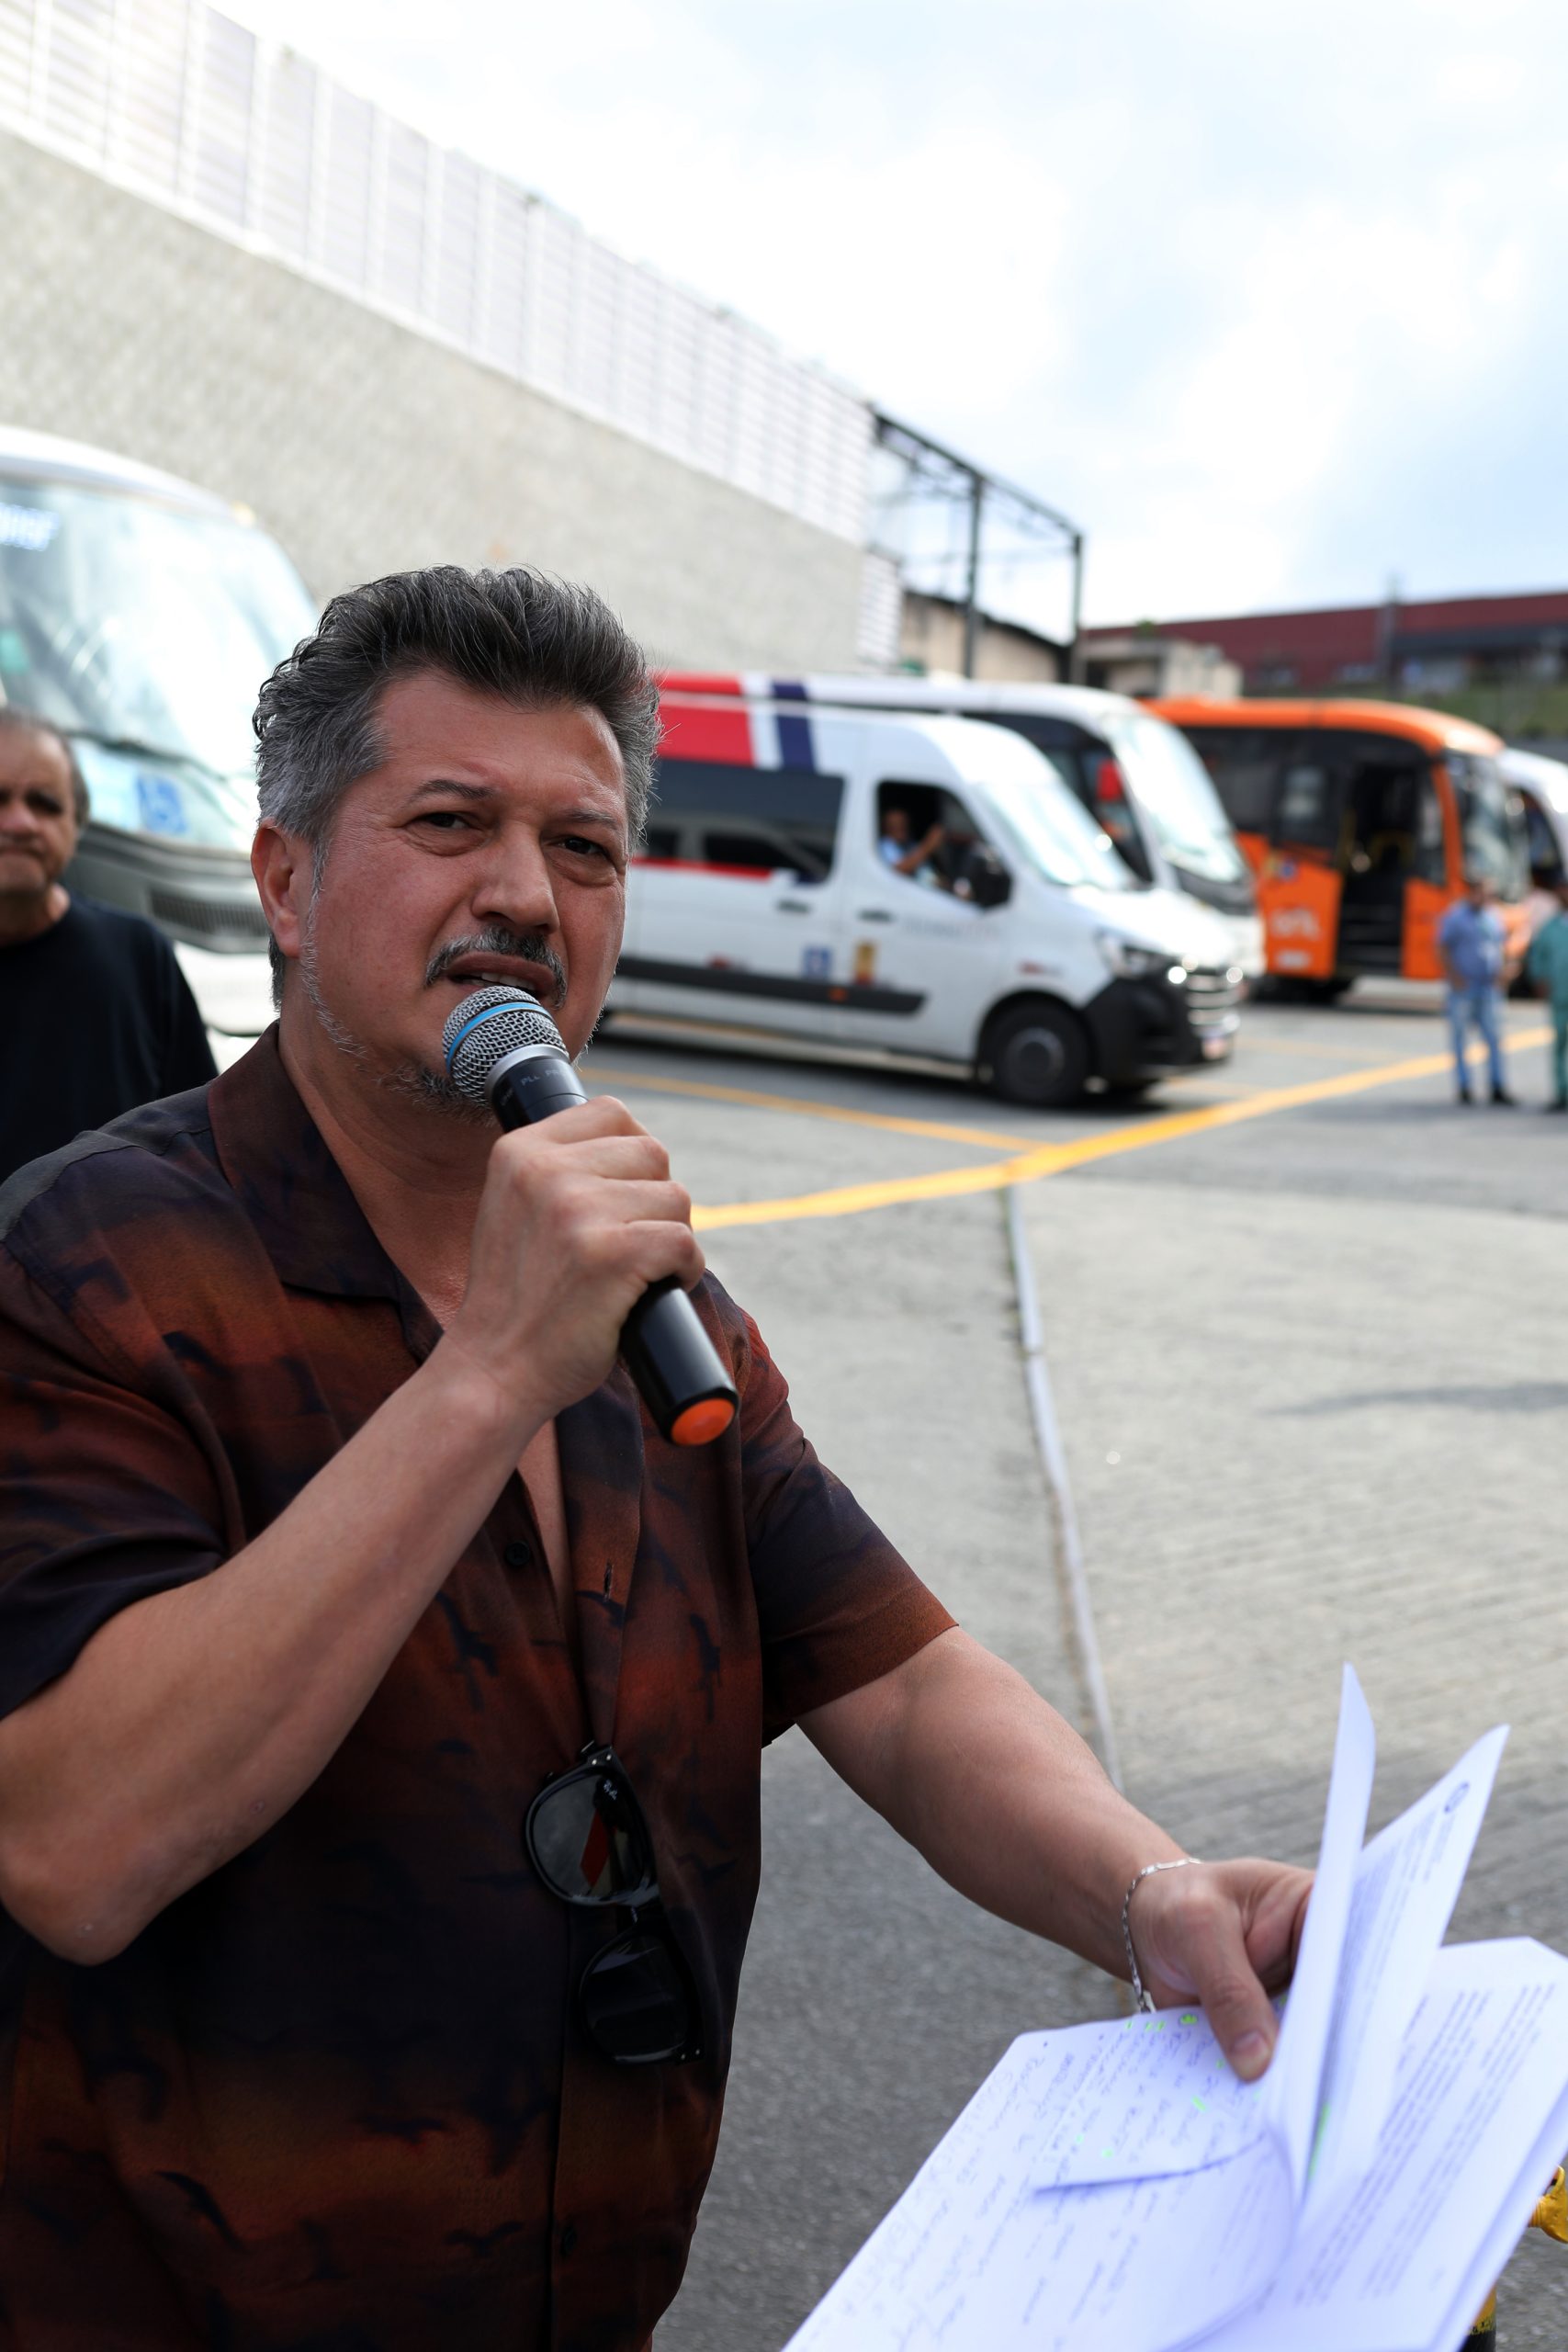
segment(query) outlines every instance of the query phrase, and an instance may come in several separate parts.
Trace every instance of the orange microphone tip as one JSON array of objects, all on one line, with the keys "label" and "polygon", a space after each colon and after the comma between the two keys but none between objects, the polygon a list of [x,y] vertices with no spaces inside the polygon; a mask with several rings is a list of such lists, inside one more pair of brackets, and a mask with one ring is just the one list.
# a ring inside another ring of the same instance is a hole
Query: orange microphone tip
[{"label": "orange microphone tip", "polygon": [[734,1416],[735,1405],[728,1398],[710,1398],[697,1400],[678,1414],[671,1427],[671,1441],[678,1445],[691,1447],[709,1442],[727,1430]]}]

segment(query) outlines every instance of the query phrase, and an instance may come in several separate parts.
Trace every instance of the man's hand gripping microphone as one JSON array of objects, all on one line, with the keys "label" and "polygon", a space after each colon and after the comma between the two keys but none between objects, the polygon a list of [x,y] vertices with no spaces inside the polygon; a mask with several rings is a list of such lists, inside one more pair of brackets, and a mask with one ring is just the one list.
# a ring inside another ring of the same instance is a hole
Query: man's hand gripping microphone
[{"label": "man's hand gripping microphone", "polygon": [[[447,1070],[461,1093],[488,1103],[505,1129],[532,1124],[588,1099],[555,1023],[533,996],[516,987],[489,986],[471,992],[455,1008],[445,1026],[443,1039]],[[682,1446],[705,1443],[727,1430],[739,1406],[738,1392],[683,1288],[671,1277],[649,1285],[626,1319],[619,1340],[623,1358],[662,1436]]]}]

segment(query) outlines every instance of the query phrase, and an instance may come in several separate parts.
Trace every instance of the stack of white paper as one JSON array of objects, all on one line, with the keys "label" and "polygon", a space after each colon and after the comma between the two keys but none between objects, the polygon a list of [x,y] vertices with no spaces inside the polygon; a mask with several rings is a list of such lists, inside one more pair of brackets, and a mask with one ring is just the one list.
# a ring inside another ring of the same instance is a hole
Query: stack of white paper
[{"label": "stack of white paper", "polygon": [[1173,2352],[1195,2343],[1235,2352],[1450,2352],[1461,2342],[1568,2143],[1568,1961],[1528,1939],[1440,1949],[1507,1736],[1494,1730],[1416,1804],[1362,1848],[1376,1756],[1372,1724],[1357,1679],[1348,1667],[1317,1878],[1274,2061],[1259,2085],[1238,2083],[1197,2009],[1020,2037],[788,2348],[796,2352]]}]

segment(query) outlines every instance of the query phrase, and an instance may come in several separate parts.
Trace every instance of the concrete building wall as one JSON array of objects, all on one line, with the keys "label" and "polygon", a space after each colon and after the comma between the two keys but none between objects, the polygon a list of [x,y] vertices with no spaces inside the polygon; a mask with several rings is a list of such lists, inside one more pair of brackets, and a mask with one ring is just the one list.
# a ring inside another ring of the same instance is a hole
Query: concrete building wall
[{"label": "concrete building wall", "polygon": [[[964,607],[949,598],[907,589],[903,595],[898,651],[902,664],[923,673],[963,673],[964,632]],[[984,683],[1032,684],[1057,682],[1067,675],[1064,648],[1021,625],[982,615],[976,651],[976,678]]]},{"label": "concrete building wall", "polygon": [[0,421],[77,438],[171,470],[253,509],[290,551],[317,594],[389,571],[444,560],[471,565],[529,561],[592,582],[660,659],[688,665],[846,669],[855,664],[863,553],[858,546],[596,420],[265,256],[246,250],[12,133],[0,133]]},{"label": "concrete building wall", "polygon": [[1082,682],[1090,686],[1134,696],[1174,696],[1201,694],[1223,698],[1239,697],[1245,685],[1241,665],[1227,659],[1220,648],[1162,636],[1153,631],[1132,631],[1120,634],[1100,632],[1086,639],[1081,667]]}]

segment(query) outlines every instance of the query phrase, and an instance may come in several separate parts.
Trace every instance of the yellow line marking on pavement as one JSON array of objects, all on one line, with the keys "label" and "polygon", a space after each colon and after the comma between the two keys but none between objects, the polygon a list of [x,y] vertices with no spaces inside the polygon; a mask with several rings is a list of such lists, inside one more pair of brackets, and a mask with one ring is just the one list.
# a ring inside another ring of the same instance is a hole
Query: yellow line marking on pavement
[{"label": "yellow line marking on pavement", "polygon": [[1278,1054],[1348,1061],[1376,1063],[1386,1049],[1386,1046],[1326,1045],[1300,1040],[1257,1036],[1247,1038],[1249,1048],[1263,1057]]},{"label": "yellow line marking on pavement", "polygon": [[[1037,1181],[1094,1161],[1312,1103],[1348,1097],[1385,1086],[1437,1075],[1451,1069],[1451,1055],[1445,1051],[1258,1093],[1251,1097],[1111,1129],[1066,1144],[1043,1144],[996,1163],[838,1188],[792,1197],[693,1207],[693,1226],[699,1232],[770,1223],[853,1215],[905,1203],[962,1196]],[[1509,1044],[1522,1048],[1548,1041],[1551,1031],[1540,1027],[1513,1033]]]},{"label": "yellow line marking on pavement", "polygon": [[853,1110],[793,1095],[753,1091],[691,1080],[648,1076],[628,1069],[609,1068],[594,1060],[586,1072],[594,1080],[607,1080],[637,1088],[790,1113],[845,1124],[1002,1151],[1028,1148],[1030,1139],[989,1130]]}]

